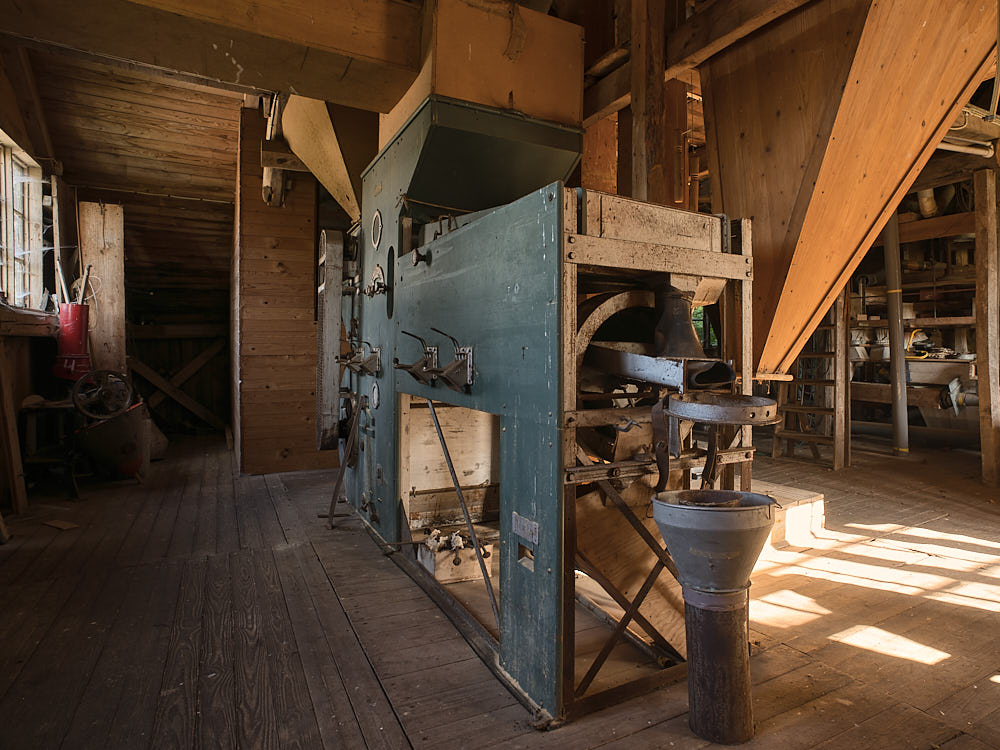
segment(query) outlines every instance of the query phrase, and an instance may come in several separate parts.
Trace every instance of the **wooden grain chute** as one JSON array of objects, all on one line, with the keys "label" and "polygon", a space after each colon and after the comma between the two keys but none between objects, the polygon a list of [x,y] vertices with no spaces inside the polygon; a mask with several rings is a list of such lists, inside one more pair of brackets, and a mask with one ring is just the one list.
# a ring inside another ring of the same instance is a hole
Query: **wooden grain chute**
[{"label": "wooden grain chute", "polygon": [[757,372],[785,372],[920,171],[994,59],[997,4],[959,0],[945,4],[930,0],[816,0],[717,54],[701,67],[714,210],[754,219],[754,353]]}]

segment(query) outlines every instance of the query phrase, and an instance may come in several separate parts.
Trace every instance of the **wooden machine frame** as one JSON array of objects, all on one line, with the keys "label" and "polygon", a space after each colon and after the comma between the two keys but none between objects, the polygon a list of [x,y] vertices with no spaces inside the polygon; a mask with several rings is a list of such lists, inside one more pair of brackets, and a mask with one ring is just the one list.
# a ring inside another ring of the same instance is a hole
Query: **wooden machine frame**
[{"label": "wooden machine frame", "polygon": [[[577,428],[616,424],[624,417],[639,423],[650,423],[652,416],[648,406],[629,409],[579,409],[577,384],[579,367],[590,338],[580,328],[577,312],[579,308],[578,275],[581,268],[595,267],[677,274],[720,280],[726,284],[722,297],[725,356],[737,366],[739,393],[752,394],[752,293],[753,271],[751,222],[746,219],[730,222],[726,217],[709,217],[588,190],[578,191],[567,189],[564,193],[564,262],[562,279],[563,423],[563,466],[567,473],[564,489],[564,527],[565,555],[564,578],[563,703],[568,719],[685,678],[687,665],[680,663],[657,674],[588,695],[587,689],[629,623],[634,620],[661,647],[670,645],[637,611],[646,593],[664,568],[676,576],[676,571],[662,543],[651,534],[605,477],[596,483],[656,555],[657,561],[639,592],[631,599],[620,591],[578,552],[576,544],[577,502],[573,475],[587,459],[577,441]],[[578,680],[574,665],[575,569],[586,571],[626,612],[585,675]],[[646,241],[651,235],[692,239],[693,217],[702,222],[708,217],[721,224],[718,246],[712,236],[695,237],[713,249],[703,249]],[[736,429],[730,446],[752,449],[751,428]],[[705,463],[696,457],[683,455],[676,468],[690,469]],[[724,488],[733,488],[735,472],[731,463],[720,479]],[[750,490],[750,472],[741,472],[741,490]],[[620,469],[615,467],[608,470],[609,476]]]}]

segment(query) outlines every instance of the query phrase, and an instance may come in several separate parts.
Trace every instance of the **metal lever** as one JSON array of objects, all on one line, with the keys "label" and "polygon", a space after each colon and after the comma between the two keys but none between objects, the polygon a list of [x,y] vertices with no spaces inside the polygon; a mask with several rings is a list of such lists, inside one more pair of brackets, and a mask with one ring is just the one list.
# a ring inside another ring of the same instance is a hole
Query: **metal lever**
[{"label": "metal lever", "polygon": [[456,338],[438,329],[432,327],[431,330],[444,336],[451,340],[455,352],[453,360],[441,368],[434,371],[434,375],[439,378],[451,389],[458,392],[466,392],[474,381],[473,346],[461,346]]},{"label": "metal lever", "polygon": [[427,343],[423,338],[409,332],[400,330],[401,333],[419,341],[423,349],[423,357],[411,364],[403,364],[394,359],[393,368],[406,371],[419,382],[425,385],[432,385],[438,369],[438,347]]},{"label": "metal lever", "polygon": [[381,351],[380,347],[373,347],[369,346],[371,353],[366,357],[363,350],[367,342],[362,342],[361,348],[351,353],[350,357],[346,359],[338,358],[338,361],[342,363],[352,372],[358,374],[374,376],[378,376],[381,371],[381,359],[380,355]]}]

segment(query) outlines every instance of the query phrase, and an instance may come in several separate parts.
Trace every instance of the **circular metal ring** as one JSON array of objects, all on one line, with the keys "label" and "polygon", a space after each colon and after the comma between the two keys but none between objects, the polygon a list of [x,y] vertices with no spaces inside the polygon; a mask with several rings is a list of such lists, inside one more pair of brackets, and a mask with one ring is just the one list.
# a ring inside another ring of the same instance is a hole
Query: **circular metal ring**
[{"label": "circular metal ring", "polygon": [[700,423],[760,426],[774,424],[779,421],[776,402],[772,399],[756,396],[697,391],[680,394],[671,394],[667,401],[665,411],[671,417]]}]

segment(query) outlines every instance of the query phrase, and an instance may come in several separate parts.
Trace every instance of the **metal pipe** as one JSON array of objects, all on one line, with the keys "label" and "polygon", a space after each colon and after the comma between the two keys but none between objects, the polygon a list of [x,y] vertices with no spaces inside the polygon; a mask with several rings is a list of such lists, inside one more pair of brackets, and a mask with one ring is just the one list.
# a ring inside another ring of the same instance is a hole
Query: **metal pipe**
[{"label": "metal pipe", "polygon": [[994,156],[995,150],[993,144],[978,146],[980,145],[965,145],[950,143],[942,140],[936,147],[936,149],[969,154],[980,156],[987,158]]},{"label": "metal pipe", "polygon": [[428,405],[456,493],[460,502],[470,538],[472,542],[483,577],[498,629],[500,625],[500,618],[497,601],[490,577],[486,567],[477,536],[474,529],[461,486],[456,473],[445,438],[438,419],[434,405],[431,399],[427,399]]},{"label": "metal pipe", "polygon": [[898,215],[894,211],[883,230],[883,243],[885,260],[889,325],[889,335],[892,396],[892,407],[894,430],[894,453],[898,455],[908,454],[908,426],[906,380],[906,368],[902,316],[901,261],[899,237]]}]

